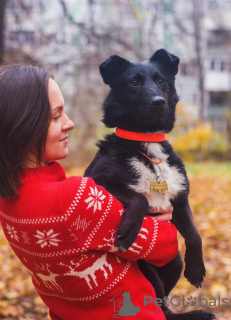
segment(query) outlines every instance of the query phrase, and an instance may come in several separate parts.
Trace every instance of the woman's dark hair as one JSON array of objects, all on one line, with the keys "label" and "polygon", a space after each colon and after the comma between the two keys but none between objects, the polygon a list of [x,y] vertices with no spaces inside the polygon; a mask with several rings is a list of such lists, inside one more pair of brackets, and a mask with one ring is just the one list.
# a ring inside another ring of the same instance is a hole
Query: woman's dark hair
[{"label": "woman's dark hair", "polygon": [[48,95],[48,82],[49,78],[53,78],[50,72],[39,67],[20,63],[15,64],[0,65],[0,197],[5,198],[11,197],[16,198],[18,195],[17,187],[21,184],[20,179],[20,175],[30,153],[36,156],[39,166],[44,151],[48,128],[51,116]]}]

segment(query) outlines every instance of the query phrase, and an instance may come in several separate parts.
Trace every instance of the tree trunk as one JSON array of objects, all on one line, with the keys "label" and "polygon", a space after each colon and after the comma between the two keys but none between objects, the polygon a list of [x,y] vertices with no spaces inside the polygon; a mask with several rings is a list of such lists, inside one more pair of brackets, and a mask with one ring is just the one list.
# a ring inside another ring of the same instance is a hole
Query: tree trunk
[{"label": "tree trunk", "polygon": [[205,97],[204,78],[204,56],[205,46],[202,31],[203,33],[203,28],[202,23],[203,19],[202,4],[203,1],[199,0],[192,0],[193,6],[193,22],[194,30],[195,44],[196,60],[198,71],[198,77],[199,87],[198,85],[199,93],[199,113],[201,120],[207,121],[208,117],[207,102]]},{"label": "tree trunk", "polygon": [[4,47],[4,21],[5,13],[6,1],[8,0],[1,0],[0,3],[0,63],[4,62],[3,61]]}]

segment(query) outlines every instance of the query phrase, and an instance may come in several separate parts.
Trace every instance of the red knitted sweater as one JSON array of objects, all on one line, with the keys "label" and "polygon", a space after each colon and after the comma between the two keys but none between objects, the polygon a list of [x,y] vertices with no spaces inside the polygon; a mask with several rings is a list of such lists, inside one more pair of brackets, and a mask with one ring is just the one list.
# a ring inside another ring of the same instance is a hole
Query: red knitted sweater
[{"label": "red knitted sweater", "polygon": [[[160,222],[149,216],[145,217],[141,230],[135,242],[126,252],[119,253],[115,244],[116,232],[121,221],[123,210],[122,204],[103,188],[95,184],[91,178],[74,177],[66,178],[64,169],[58,162],[52,162],[49,166],[24,170],[23,184],[19,191],[19,199],[0,199],[0,211],[1,223],[7,240],[18,257],[31,274],[33,283],[36,290],[50,310],[50,315],[52,320],[112,319],[126,315],[126,319],[157,319],[161,320],[165,318],[160,308],[150,303],[144,306],[144,296],[150,296],[156,298],[153,288],[140,271],[135,260],[142,258],[158,266],[164,265],[176,256],[178,249],[176,234],[176,228],[171,223]],[[125,303],[131,306],[134,313],[126,313]]]}]

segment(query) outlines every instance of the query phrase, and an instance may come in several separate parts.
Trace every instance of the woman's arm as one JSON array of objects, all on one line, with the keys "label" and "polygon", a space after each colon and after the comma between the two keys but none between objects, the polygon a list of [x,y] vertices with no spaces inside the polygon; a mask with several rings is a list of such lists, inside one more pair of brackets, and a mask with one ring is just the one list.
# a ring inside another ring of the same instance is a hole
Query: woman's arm
[{"label": "woman's arm", "polygon": [[133,261],[140,259],[144,259],[150,261],[154,264],[160,266],[165,264],[172,260],[176,255],[178,251],[177,236],[177,230],[173,224],[163,221],[158,221],[154,218],[150,216],[145,217],[140,231],[134,243],[127,250],[120,254],[116,245],[116,236],[118,228],[122,220],[122,216],[124,209],[121,203],[114,197],[110,194],[102,187],[98,185],[90,178],[70,177],[63,184],[62,194],[64,210],[70,211],[69,225],[73,233],[75,233],[83,250],[87,251],[92,250],[101,250],[111,252],[120,257]]}]

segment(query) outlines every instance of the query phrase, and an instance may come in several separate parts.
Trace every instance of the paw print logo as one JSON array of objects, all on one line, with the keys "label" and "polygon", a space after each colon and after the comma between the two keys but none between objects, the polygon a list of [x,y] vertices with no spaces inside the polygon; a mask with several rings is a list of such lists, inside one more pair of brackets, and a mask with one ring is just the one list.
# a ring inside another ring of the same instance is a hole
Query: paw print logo
[{"label": "paw print logo", "polygon": [[196,297],[189,296],[191,297],[187,298],[188,302],[187,303],[188,305],[195,306],[197,304]]}]

